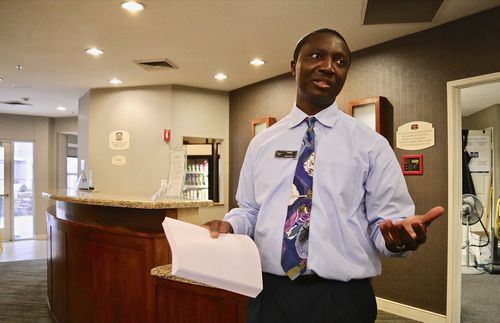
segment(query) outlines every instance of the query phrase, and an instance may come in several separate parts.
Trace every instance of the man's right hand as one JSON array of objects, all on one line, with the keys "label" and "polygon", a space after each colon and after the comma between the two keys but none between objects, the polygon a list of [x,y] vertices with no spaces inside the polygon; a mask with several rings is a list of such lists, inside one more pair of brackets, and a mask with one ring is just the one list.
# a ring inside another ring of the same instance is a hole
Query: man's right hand
[{"label": "man's right hand", "polygon": [[219,233],[234,233],[233,229],[230,223],[226,221],[220,220],[213,220],[206,223],[202,225],[210,231],[210,236],[213,238],[217,238],[219,235]]}]

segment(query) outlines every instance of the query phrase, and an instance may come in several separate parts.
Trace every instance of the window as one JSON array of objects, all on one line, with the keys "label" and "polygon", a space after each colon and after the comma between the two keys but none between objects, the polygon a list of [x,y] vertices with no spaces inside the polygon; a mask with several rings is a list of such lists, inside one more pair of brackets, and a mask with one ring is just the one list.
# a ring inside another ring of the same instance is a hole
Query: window
[{"label": "window", "polygon": [[78,178],[78,158],[76,157],[66,157],[67,180],[67,186],[66,184],[67,189],[76,189],[76,186]]},{"label": "window", "polygon": [[76,189],[78,178],[79,173],[78,168],[78,159],[77,155],[78,149],[78,136],[69,134],[66,137],[66,188],[72,190]]}]

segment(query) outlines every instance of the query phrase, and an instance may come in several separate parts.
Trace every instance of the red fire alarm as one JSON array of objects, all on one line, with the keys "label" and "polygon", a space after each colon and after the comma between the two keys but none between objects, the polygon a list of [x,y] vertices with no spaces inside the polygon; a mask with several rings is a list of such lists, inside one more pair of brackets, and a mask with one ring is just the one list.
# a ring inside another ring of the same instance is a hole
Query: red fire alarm
[{"label": "red fire alarm", "polygon": [[404,175],[422,175],[423,173],[423,155],[421,154],[416,154],[414,155],[406,155],[402,156],[402,170]]},{"label": "red fire alarm", "polygon": [[164,140],[165,142],[169,142],[171,137],[171,131],[168,129],[164,129],[163,136],[164,136]]}]

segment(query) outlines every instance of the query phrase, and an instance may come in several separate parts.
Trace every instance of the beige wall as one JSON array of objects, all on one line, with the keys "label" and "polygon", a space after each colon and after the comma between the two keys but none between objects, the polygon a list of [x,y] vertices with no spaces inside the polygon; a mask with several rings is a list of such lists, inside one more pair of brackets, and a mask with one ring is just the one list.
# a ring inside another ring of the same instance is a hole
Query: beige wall
[{"label": "beige wall", "polygon": [[78,117],[74,116],[76,117],[65,117],[53,118],[53,133],[70,134],[78,135]]},{"label": "beige wall", "polygon": [[[150,196],[158,189],[161,179],[168,179],[170,149],[181,147],[183,136],[215,138],[223,140],[221,155],[223,199],[227,201],[228,184],[227,180],[228,162],[229,102],[227,93],[180,86],[158,86],[102,89],[93,89],[80,100],[79,129],[79,149],[88,139],[88,154],[83,147],[78,159],[85,158],[88,169],[93,171],[93,183],[96,189],[102,192],[126,196]],[[108,141],[109,132],[117,130],[127,130],[130,135],[130,148],[126,150],[113,150],[109,148]],[[227,203],[223,205],[200,210],[200,221],[222,215],[227,211]],[[110,159],[117,154],[126,157],[126,164],[122,166],[113,166]],[[171,129],[171,141],[167,144],[163,139],[163,129]]]},{"label": "beige wall", "polygon": [[89,152],[89,121],[90,99],[90,90],[79,99],[78,112],[78,122],[77,126],[78,132],[78,155],[79,159],[87,160]]},{"label": "beige wall", "polygon": [[[169,162],[169,145],[163,141],[163,128],[171,128],[171,86],[156,86],[154,87],[144,87],[109,89],[95,89],[90,91],[88,111],[88,155],[86,162],[86,168],[93,171],[93,183],[96,189],[102,192],[126,196],[151,196],[158,187],[161,179],[167,178]],[[108,138],[110,133],[116,130],[123,130],[128,131],[130,138],[130,148],[126,150],[113,150],[109,148]],[[112,166],[111,161],[113,156],[124,156],[127,164],[120,166]],[[85,154],[79,152],[79,159],[85,159]],[[85,132],[78,135],[85,141]]]},{"label": "beige wall", "polygon": [[49,146],[51,154],[54,158],[51,167],[51,171],[50,178],[55,181],[49,184],[51,188],[66,188],[66,146],[67,144],[65,135],[70,134],[78,135],[78,117],[62,117],[52,119],[53,127],[50,136],[51,137]]}]

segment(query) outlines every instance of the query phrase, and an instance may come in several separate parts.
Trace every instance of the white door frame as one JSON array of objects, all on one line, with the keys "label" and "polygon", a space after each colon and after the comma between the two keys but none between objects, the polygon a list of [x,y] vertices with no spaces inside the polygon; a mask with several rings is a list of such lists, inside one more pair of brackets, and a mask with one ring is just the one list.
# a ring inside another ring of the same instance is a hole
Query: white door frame
[{"label": "white door frame", "polygon": [[447,104],[448,144],[448,238],[447,281],[447,322],[460,322],[461,304],[461,253],[462,231],[460,218],[462,189],[462,164],[461,129],[462,131],[460,92],[462,89],[478,85],[500,81],[500,72],[447,82]]},{"label": "white door frame", "polygon": [[4,141],[0,140],[0,142],[4,148],[4,177],[5,175],[4,190],[5,196],[1,197],[3,199],[4,211],[4,229],[0,230],[2,231],[0,236],[2,240],[6,240],[8,241],[12,240],[13,231],[12,220],[12,203],[13,199],[12,194],[12,159],[13,161],[12,154],[13,154],[11,141]]}]

